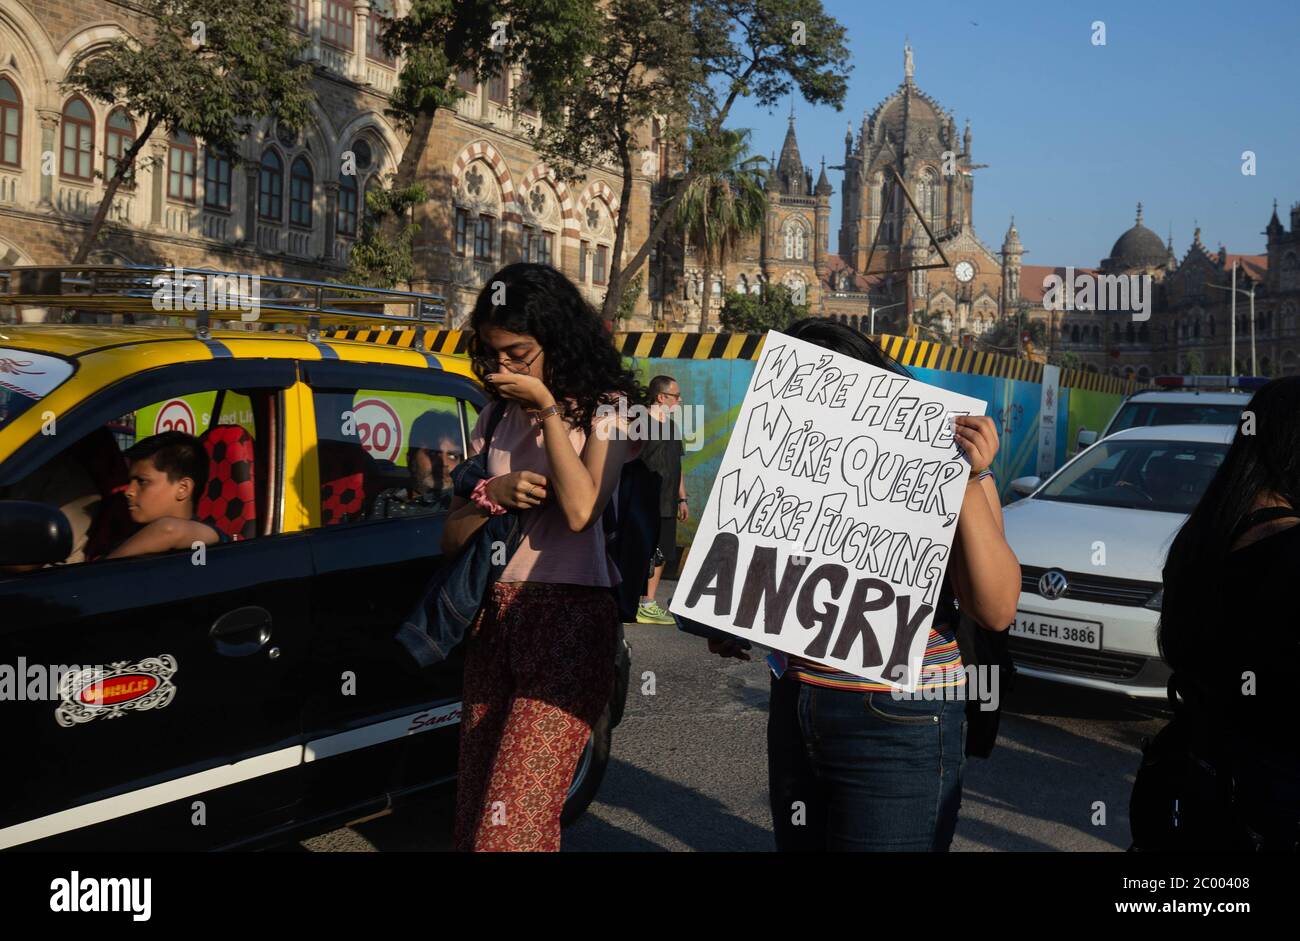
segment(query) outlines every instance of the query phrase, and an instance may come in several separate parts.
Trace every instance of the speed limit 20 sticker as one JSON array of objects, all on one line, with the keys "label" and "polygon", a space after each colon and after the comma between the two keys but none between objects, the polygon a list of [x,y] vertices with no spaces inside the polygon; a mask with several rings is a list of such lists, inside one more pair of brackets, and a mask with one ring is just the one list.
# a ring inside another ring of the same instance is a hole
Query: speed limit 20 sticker
[{"label": "speed limit 20 sticker", "polygon": [[352,421],[361,444],[372,457],[381,460],[396,461],[402,450],[404,432],[401,420],[396,412],[387,402],[377,398],[366,398],[355,403],[352,410]]},{"label": "speed limit 20 sticker", "polygon": [[154,434],[170,431],[177,431],[192,435],[196,434],[196,421],[194,413],[189,404],[183,399],[175,398],[167,401],[159,408],[155,418],[154,427]]}]

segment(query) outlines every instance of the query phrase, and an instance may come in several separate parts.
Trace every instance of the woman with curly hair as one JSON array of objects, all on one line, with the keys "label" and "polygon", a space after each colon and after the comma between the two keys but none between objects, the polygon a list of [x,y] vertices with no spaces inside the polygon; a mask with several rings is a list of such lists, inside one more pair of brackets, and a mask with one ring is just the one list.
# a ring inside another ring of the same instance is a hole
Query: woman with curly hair
[{"label": "woman with curly hair", "polygon": [[622,580],[607,552],[601,516],[618,483],[623,463],[636,455],[616,403],[641,404],[646,396],[616,350],[601,321],[570,280],[550,266],[521,263],[497,271],[479,295],[469,323],[472,365],[491,398],[470,435],[472,452],[482,450],[489,415],[503,408],[489,445],[487,468],[492,478],[480,485],[472,500],[455,498],[444,531],[442,551],[454,555],[491,514],[511,509],[525,514],[521,541],[471,628],[465,664],[455,839],[458,850],[558,851],[561,812],[579,757],[612,692],[619,616],[611,588]]}]

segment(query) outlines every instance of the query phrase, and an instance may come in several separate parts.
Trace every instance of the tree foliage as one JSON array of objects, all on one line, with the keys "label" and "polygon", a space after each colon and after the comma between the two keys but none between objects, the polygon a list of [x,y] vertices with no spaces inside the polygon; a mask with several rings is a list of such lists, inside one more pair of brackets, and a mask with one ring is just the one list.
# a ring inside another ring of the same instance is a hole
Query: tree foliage
[{"label": "tree foliage", "polygon": [[374,187],[367,191],[365,210],[358,237],[351,250],[346,281],[350,283],[368,287],[395,288],[403,284],[409,287],[414,275],[412,244],[420,226],[411,219],[413,206],[428,199],[427,191],[420,185],[403,187]]},{"label": "tree foliage", "polygon": [[783,284],[771,284],[765,286],[761,294],[747,293],[733,291],[725,294],[720,319],[724,329],[730,332],[753,333],[763,333],[769,330],[785,330],[796,320],[809,315],[808,306],[795,304],[791,290]]},{"label": "tree foliage", "polygon": [[303,44],[289,26],[290,9],[287,0],[138,0],[137,6],[151,25],[138,36],[120,37],[73,66],[62,86],[111,106],[122,106],[145,125],[118,165],[73,261],[81,264],[94,245],[119,186],[130,177],[147,142],[157,130],[187,132],[214,149],[236,158],[236,146],[260,119],[271,118],[295,130],[305,124],[309,114],[311,66],[300,61]]},{"label": "tree foliage", "polygon": [[[412,182],[428,141],[434,108],[455,101],[450,79],[456,70],[469,67],[481,78],[505,63],[522,62],[530,77],[527,92],[517,102],[537,109],[544,125],[535,143],[549,158],[577,173],[596,160],[609,161],[622,176],[622,193],[630,195],[634,176],[648,173],[640,161],[647,121],[660,117],[666,138],[697,132],[702,164],[711,163],[702,150],[718,142],[734,103],[743,97],[768,110],[785,101],[796,88],[808,103],[842,106],[850,67],[844,28],[824,10],[820,0],[703,0],[414,0],[410,11],[389,28],[385,42],[408,57],[391,107],[412,131],[412,142],[403,157],[400,182]],[[613,318],[624,294],[622,284],[638,272],[675,219],[675,204],[688,190],[695,171],[687,170],[683,182],[654,215],[649,236],[626,257],[629,199],[621,199],[604,308],[605,318]]]}]

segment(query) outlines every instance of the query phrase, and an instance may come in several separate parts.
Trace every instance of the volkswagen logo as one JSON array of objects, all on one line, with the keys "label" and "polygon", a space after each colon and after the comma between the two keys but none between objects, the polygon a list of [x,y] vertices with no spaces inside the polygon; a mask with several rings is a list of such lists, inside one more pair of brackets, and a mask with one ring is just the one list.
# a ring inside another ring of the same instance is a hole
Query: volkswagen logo
[{"label": "volkswagen logo", "polygon": [[1050,600],[1055,600],[1062,596],[1068,588],[1068,581],[1064,573],[1058,569],[1050,569],[1041,576],[1038,582],[1038,591],[1041,596]]}]

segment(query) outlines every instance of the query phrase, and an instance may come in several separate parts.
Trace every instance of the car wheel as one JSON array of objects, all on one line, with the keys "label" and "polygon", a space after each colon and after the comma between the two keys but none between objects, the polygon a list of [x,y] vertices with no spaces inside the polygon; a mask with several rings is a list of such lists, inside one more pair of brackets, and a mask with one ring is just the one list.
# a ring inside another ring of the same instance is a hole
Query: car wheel
[{"label": "car wheel", "polygon": [[596,795],[604,776],[609,760],[612,740],[611,706],[608,704],[593,729],[590,737],[579,759],[578,765],[567,795],[561,818],[561,824],[566,827],[582,815]]}]

